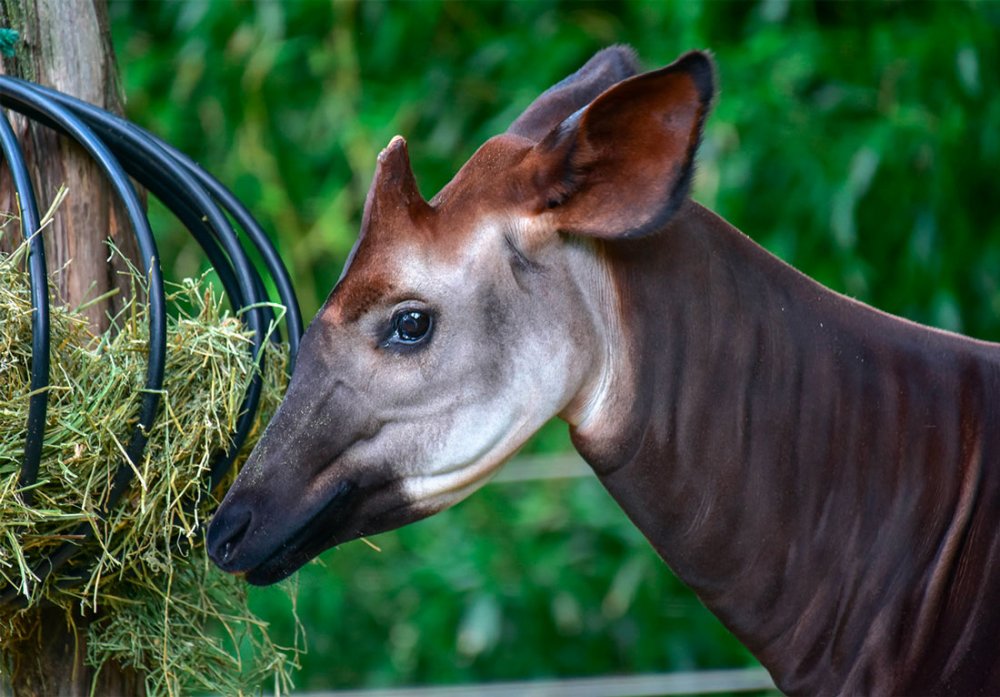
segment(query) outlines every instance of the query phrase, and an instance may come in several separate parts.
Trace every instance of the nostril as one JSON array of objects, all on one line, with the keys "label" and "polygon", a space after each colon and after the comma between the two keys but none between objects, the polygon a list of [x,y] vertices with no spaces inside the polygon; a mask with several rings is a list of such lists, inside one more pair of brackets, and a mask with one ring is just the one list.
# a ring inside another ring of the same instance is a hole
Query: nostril
[{"label": "nostril", "polygon": [[223,547],[222,554],[222,559],[224,562],[229,560],[231,556],[233,545],[231,541],[226,541]]},{"label": "nostril", "polygon": [[244,509],[230,510],[220,509],[214,517],[209,527],[207,539],[207,547],[210,558],[221,568],[226,569],[237,555],[240,544],[245,538],[252,519],[251,511]]}]

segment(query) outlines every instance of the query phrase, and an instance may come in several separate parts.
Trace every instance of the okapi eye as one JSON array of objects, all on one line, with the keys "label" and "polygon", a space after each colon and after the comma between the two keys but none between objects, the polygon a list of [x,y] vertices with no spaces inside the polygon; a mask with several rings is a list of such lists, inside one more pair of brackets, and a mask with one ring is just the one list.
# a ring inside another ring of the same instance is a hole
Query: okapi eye
[{"label": "okapi eye", "polygon": [[392,319],[393,339],[398,342],[408,344],[418,343],[426,338],[430,331],[432,323],[431,316],[424,312],[413,310],[408,310],[397,313]]}]

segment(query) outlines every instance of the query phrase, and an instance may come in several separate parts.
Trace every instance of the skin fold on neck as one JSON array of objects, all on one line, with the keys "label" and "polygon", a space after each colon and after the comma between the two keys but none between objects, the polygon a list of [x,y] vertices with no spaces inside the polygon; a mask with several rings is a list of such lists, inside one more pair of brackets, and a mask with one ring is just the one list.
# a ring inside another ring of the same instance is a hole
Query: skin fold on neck
[{"label": "skin fold on neck", "polygon": [[973,675],[962,655],[998,635],[997,622],[963,622],[1000,600],[996,542],[985,511],[1000,506],[1000,480],[983,464],[1000,459],[1000,428],[985,429],[983,423],[1000,424],[1000,351],[998,347],[897,319],[825,289],[774,257],[709,211],[689,200],[665,230],[640,240],[613,242],[601,251],[616,290],[621,324],[619,374],[599,413],[572,431],[575,444],[628,515],[678,575],[771,670],[780,688],[791,693],[883,693],[925,688],[929,679],[974,691],[998,679],[986,668]]}]

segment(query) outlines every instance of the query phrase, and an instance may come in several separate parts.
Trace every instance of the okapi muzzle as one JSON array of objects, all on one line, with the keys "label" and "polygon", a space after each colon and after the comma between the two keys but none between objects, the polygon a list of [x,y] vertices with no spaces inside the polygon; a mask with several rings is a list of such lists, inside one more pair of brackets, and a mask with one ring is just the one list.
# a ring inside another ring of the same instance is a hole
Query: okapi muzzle
[{"label": "okapi muzzle", "polygon": [[416,185],[402,138],[395,138],[379,157],[358,240],[343,276],[306,332],[286,398],[211,523],[207,547],[216,563],[258,585],[282,579],[327,547],[406,524],[452,505],[480,487],[548,418],[567,420],[574,444],[621,507],[678,575],[770,671],[780,690],[804,694],[1000,694],[1000,346],[917,325],[837,294],[797,272],[688,197],[694,157],[714,92],[713,64],[703,52],[688,53],[666,68],[639,74],[631,50],[616,46],[596,54],[584,67],[540,96],[506,131],[485,143],[440,193],[425,202]]}]

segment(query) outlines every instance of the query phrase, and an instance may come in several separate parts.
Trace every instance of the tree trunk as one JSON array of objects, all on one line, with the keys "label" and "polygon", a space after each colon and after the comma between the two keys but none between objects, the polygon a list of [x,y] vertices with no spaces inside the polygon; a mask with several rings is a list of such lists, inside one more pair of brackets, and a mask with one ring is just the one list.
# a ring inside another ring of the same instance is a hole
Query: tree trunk
[{"label": "tree trunk", "polygon": [[[133,262],[138,259],[137,247],[125,217],[103,175],[82,148],[42,126],[9,113],[28,161],[41,212],[45,211],[61,186],[69,192],[44,236],[53,300],[74,307],[100,296],[117,287],[120,293],[85,310],[94,332],[106,331],[109,325],[108,314],[119,309],[129,288],[117,272],[124,267],[120,261],[109,261],[109,237]],[[20,35],[15,57],[0,58],[0,72],[38,82],[120,114],[121,110],[117,68],[111,43],[105,0],[0,0],[0,26],[17,30]],[[39,631],[14,658],[10,686],[15,695],[73,696],[96,695],[140,695],[145,692],[141,674],[115,665],[104,665],[97,674],[85,664],[87,623],[94,618],[77,613],[69,619],[61,609],[40,609],[31,620]],[[17,210],[8,170],[0,172],[0,210]],[[20,242],[12,225],[0,244],[7,251]]]},{"label": "tree trunk", "polygon": [[[47,128],[15,115],[12,122],[27,157],[42,213],[62,185],[69,193],[45,238],[47,260],[58,300],[72,307],[118,288],[122,295],[129,290],[119,273],[125,267],[114,260],[109,264],[108,237],[131,259],[138,260],[137,246],[115,198],[103,175],[82,148]],[[0,25],[18,30],[20,37],[14,57],[0,59],[0,72],[51,87],[116,113],[122,113],[117,68],[112,48],[105,0],[0,0]],[[89,307],[85,312],[95,332],[104,331],[109,326],[108,313],[121,308],[122,296]],[[4,210],[16,210],[8,173],[0,181],[0,206]],[[13,234],[0,242],[6,251],[19,242]]]}]

